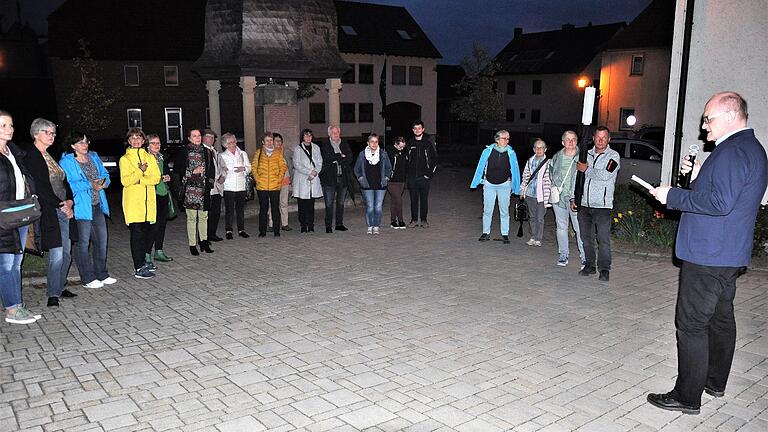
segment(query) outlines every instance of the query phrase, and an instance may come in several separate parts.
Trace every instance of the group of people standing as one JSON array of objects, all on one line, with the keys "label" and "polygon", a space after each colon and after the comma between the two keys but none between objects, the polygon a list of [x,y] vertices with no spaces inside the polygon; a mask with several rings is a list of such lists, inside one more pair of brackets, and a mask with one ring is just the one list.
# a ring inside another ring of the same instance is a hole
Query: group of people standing
[{"label": "group of people standing", "polygon": [[[482,153],[470,186],[472,188],[482,185],[484,198],[483,229],[479,241],[489,241],[493,211],[498,201],[500,219],[501,241],[509,245],[510,195],[519,195],[520,201],[525,201],[529,214],[530,239],[525,243],[530,246],[542,246],[546,210],[552,206],[557,224],[556,235],[558,246],[557,266],[567,266],[569,262],[569,223],[575,231],[581,264],[579,275],[588,276],[599,272],[600,281],[609,281],[611,264],[610,232],[614,188],[620,164],[620,155],[609,147],[610,131],[601,125],[596,130],[593,137],[594,147],[588,151],[586,161],[579,161],[578,139],[575,132],[568,130],[562,134],[562,148],[551,159],[546,156],[547,146],[543,140],[537,138],[533,144],[534,155],[527,160],[521,175],[515,152],[509,145],[510,133],[503,129],[494,135],[494,143],[486,147]],[[576,204],[576,178],[578,172],[585,173],[581,206]]]}]

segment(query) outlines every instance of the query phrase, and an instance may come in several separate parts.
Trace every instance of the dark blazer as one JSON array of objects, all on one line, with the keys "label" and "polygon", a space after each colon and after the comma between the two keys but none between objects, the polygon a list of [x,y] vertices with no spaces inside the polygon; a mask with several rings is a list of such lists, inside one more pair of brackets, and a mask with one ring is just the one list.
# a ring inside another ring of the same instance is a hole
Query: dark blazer
[{"label": "dark blazer", "polygon": [[736,133],[720,143],[704,162],[690,190],[674,188],[668,192],[667,207],[682,211],[676,242],[676,253],[679,259],[703,266],[740,267],[749,265],[753,244],[753,237],[756,217],[760,203],[768,185],[768,163],[765,150],[756,138],[751,128]]},{"label": "dark blazer", "polygon": [[[0,156],[0,201],[11,201],[16,199],[15,191],[16,189],[16,182],[12,163],[4,156]],[[18,229],[8,230],[0,229],[0,253],[18,254],[22,253],[25,245],[21,244]],[[31,193],[35,193],[34,182],[24,164],[25,151],[21,149],[12,142],[8,142],[7,145],[13,155],[22,174],[26,179]]]},{"label": "dark blazer", "polygon": [[341,178],[342,184],[349,186],[349,180],[353,156],[349,144],[342,140],[340,144],[340,151],[346,156],[342,159],[341,154],[336,154],[330,141],[325,141],[320,144],[321,155],[323,160],[323,165],[322,170],[319,174],[322,187],[336,187],[339,180],[337,173],[337,162],[342,168],[342,176]]},{"label": "dark blazer", "polygon": [[[53,191],[50,178],[48,176],[48,164],[46,164],[42,154],[33,144],[24,150],[28,153],[24,158],[24,166],[26,166],[35,182],[35,189],[37,197],[40,202],[40,218],[39,222],[40,246],[43,250],[50,250],[54,248],[61,247],[61,232],[59,229],[59,219],[56,214],[56,210],[61,202]],[[69,183],[64,182],[64,186],[68,189],[66,199],[72,200],[72,189],[69,188]]]}]

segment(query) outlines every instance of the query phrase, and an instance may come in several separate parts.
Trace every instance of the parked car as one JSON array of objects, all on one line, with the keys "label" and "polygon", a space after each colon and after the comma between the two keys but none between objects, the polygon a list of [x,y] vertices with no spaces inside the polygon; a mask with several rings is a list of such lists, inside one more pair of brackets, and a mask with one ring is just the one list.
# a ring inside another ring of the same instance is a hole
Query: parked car
[{"label": "parked car", "polygon": [[663,144],[665,131],[664,127],[643,127],[637,131],[633,134],[632,138],[639,139],[652,142],[654,144],[658,147],[663,147]]},{"label": "parked car", "polygon": [[659,184],[661,173],[662,150],[652,141],[630,138],[613,138],[610,142],[610,147],[619,153],[621,157],[621,167],[618,173],[617,183],[622,184],[630,183],[632,175],[636,175],[641,178],[652,184]]},{"label": "parked car", "polygon": [[109,174],[112,183],[119,182],[119,167],[118,163],[120,158],[125,154],[126,144],[123,140],[115,138],[116,139],[95,139],[90,141],[89,150],[96,152],[99,156],[105,168]]}]

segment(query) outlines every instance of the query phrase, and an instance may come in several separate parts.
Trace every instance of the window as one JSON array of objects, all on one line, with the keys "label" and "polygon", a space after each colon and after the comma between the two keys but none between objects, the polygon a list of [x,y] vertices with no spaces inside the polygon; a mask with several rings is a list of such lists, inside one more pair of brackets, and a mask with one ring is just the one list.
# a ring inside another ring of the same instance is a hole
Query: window
[{"label": "window", "polygon": [[532,109],[531,112],[531,123],[537,124],[540,123],[540,116],[541,118],[540,110],[538,109]]},{"label": "window", "polygon": [[358,64],[358,83],[363,84],[373,84],[373,64]]},{"label": "window", "polygon": [[350,69],[342,75],[341,80],[342,83],[355,83],[355,64],[350,64]]},{"label": "window", "polygon": [[646,160],[661,161],[661,153],[657,150],[650,146],[642,143],[632,142],[630,145],[630,158],[635,159]]},{"label": "window", "polygon": [[644,59],[644,55],[639,54],[637,55],[633,55],[632,58],[631,70],[630,75],[642,75],[643,73]]},{"label": "window", "polygon": [[309,103],[309,123],[325,123],[325,103]]},{"label": "window", "polygon": [[636,123],[635,110],[634,108],[620,108],[620,118],[619,129],[624,130],[631,130]]},{"label": "window", "polygon": [[406,66],[394,65],[392,67],[392,79],[391,83],[394,85],[406,85]]},{"label": "window", "polygon": [[419,86],[423,84],[422,75],[422,66],[409,66],[409,85],[417,85]]},{"label": "window", "polygon": [[521,109],[519,113],[519,120],[525,120],[526,118],[526,113],[524,109]]},{"label": "window", "polygon": [[164,66],[165,86],[179,86],[178,66]]},{"label": "window", "polygon": [[165,115],[166,133],[166,143],[182,143],[184,139],[182,120],[182,112],[181,108],[164,108]]},{"label": "window", "polygon": [[355,123],[355,112],[356,108],[354,103],[340,103],[340,123]]},{"label": "window", "polygon": [[354,27],[347,25],[342,25],[341,27],[343,32],[347,35],[350,36],[357,36],[358,34],[354,28]]},{"label": "window", "polygon": [[514,122],[515,120],[515,110],[513,109],[507,109],[506,112],[506,121],[509,122]]},{"label": "window", "polygon": [[411,40],[413,39],[411,35],[405,30],[399,29],[397,32],[401,39],[406,40]]},{"label": "window", "polygon": [[506,87],[506,94],[509,95],[515,95],[516,91],[516,81],[512,80],[513,81],[508,81]]},{"label": "window", "polygon": [[358,121],[361,123],[373,123],[373,103],[358,103]]},{"label": "window", "polygon": [[124,65],[124,80],[125,86],[139,86],[139,70],[138,65]]},{"label": "window", "polygon": [[625,157],[625,148],[626,150],[625,142],[620,142],[618,140],[610,142],[610,148],[614,150],[623,158]]},{"label": "window", "polygon": [[137,127],[142,129],[142,120],[141,109],[137,108],[128,108],[127,111],[128,128]]},{"label": "window", "polygon": [[533,80],[532,83],[532,94],[535,95],[541,95],[542,93],[542,81],[540,80]]}]

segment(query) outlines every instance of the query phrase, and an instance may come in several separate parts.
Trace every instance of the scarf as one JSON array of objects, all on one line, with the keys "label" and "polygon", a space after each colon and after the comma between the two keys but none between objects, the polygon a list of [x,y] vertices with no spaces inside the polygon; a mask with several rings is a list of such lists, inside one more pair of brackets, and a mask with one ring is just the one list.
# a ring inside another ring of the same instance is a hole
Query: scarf
[{"label": "scarf", "polygon": [[274,147],[271,149],[264,147],[264,150],[267,156],[267,157],[271,157],[274,151]]},{"label": "scarf", "polygon": [[378,148],[374,151],[371,150],[370,147],[366,147],[364,151],[364,154],[366,159],[371,165],[375,165],[379,163],[380,155],[380,148]]}]

